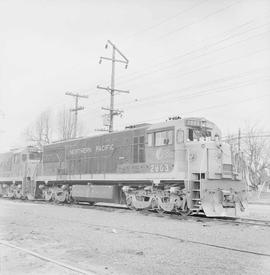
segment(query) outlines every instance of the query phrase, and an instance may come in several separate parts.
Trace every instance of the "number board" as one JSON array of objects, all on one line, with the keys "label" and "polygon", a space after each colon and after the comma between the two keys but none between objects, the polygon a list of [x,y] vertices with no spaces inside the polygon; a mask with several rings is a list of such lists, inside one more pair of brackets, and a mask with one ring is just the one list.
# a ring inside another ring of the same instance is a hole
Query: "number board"
[{"label": "number board", "polygon": [[170,172],[172,169],[173,165],[168,163],[157,163],[155,164],[150,164],[150,172],[153,173],[163,173]]}]

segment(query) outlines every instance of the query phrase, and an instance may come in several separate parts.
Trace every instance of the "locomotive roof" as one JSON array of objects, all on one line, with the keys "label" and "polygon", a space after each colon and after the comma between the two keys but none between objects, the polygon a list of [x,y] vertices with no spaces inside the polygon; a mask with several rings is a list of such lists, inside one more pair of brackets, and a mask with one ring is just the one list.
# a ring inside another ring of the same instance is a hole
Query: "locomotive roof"
[{"label": "locomotive roof", "polygon": [[67,143],[69,142],[83,140],[92,137],[99,137],[109,135],[111,135],[124,132],[133,131],[140,129],[148,128],[152,124],[142,123],[144,124],[134,125],[136,127],[126,128],[124,129],[119,131],[115,131],[111,133],[106,133],[94,135],[82,137],[74,138],[66,140],[61,140],[53,142],[49,144],[43,146],[49,146],[53,144]]},{"label": "locomotive roof", "polygon": [[173,126],[177,125],[182,126],[180,125],[185,126],[185,121],[190,120],[196,120],[205,121],[210,124],[214,126],[215,124],[212,122],[208,120],[203,117],[185,117],[187,118],[183,118],[173,119],[153,124],[144,123],[131,126],[127,127],[124,129],[120,131],[116,131],[112,133],[106,133],[94,135],[83,137],[76,138],[65,140],[61,140],[50,143],[52,144],[44,145],[44,147],[57,144],[67,143],[75,141],[83,140],[87,139],[91,137],[99,137],[109,135],[111,135],[123,132],[133,131],[141,129],[145,129],[154,130],[160,128],[164,128]]},{"label": "locomotive roof", "polygon": [[4,152],[1,152],[0,154],[16,154],[20,153],[37,152],[41,152],[41,149],[36,146],[30,145],[26,146],[17,148],[13,148],[8,151]]},{"label": "locomotive roof", "polygon": [[185,126],[185,122],[189,120],[204,121],[213,127],[216,126],[214,123],[208,120],[203,117],[185,117],[187,118],[176,119],[172,119],[165,122],[155,123],[157,124],[152,124],[149,128],[149,130],[154,130],[160,128],[164,128],[177,125],[180,126]]}]

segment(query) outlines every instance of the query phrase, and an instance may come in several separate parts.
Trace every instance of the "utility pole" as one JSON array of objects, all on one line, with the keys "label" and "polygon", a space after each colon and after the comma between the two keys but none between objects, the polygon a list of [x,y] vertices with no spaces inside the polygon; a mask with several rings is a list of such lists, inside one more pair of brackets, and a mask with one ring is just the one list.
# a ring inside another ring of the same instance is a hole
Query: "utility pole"
[{"label": "utility pole", "polygon": [[[109,40],[108,40],[106,45],[105,48],[107,49],[109,44],[112,48],[112,56],[111,58],[107,57],[100,57],[99,63],[101,64],[103,59],[104,60],[108,60],[112,62],[111,77],[111,83],[110,87],[102,87],[98,85],[97,87],[98,89],[102,89],[108,91],[110,94],[110,106],[111,107],[107,108],[102,107],[103,110],[105,110],[109,111],[109,123],[108,127],[109,127],[108,131],[113,133],[114,125],[114,117],[123,113],[123,111],[121,110],[114,109],[114,97],[116,93],[129,93],[129,91],[119,90],[120,89],[115,89],[115,66],[116,62],[125,64],[125,68],[127,69],[128,64],[128,60],[113,43]],[[116,59],[116,53],[121,56],[121,59]]]},{"label": "utility pole", "polygon": [[78,111],[83,110],[84,110],[84,107],[80,106],[78,106],[79,97],[80,98],[88,98],[88,96],[87,95],[83,95],[76,93],[66,92],[65,95],[67,95],[75,97],[75,107],[74,109],[70,109],[71,112],[74,112],[74,125],[73,138],[76,138],[77,132],[78,113]]},{"label": "utility pole", "polygon": [[238,134],[238,151],[240,154],[241,146],[241,131],[239,127]]},{"label": "utility pole", "polygon": [[[4,120],[5,118],[5,114],[1,109],[0,112],[0,118],[1,116]],[[4,130],[0,129],[0,134],[6,132]]]}]

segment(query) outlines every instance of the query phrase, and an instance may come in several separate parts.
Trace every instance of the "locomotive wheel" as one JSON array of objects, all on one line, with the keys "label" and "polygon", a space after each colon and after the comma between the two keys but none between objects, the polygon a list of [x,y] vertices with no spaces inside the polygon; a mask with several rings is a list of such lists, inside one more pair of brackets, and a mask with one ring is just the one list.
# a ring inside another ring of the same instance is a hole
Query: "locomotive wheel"
[{"label": "locomotive wheel", "polygon": [[52,190],[48,189],[49,190],[45,190],[44,193],[44,197],[46,201],[51,201],[53,198],[53,194]]},{"label": "locomotive wheel", "polygon": [[152,199],[151,210],[158,210],[159,206],[158,205],[158,197],[154,196]]},{"label": "locomotive wheel", "polygon": [[15,198],[15,193],[14,195],[13,191],[9,191],[7,195],[8,198],[13,199]]},{"label": "locomotive wheel", "polygon": [[69,195],[66,197],[66,202],[70,204],[71,203],[72,203],[76,204],[72,197]]},{"label": "locomotive wheel", "polygon": [[156,209],[157,213],[162,214],[166,213],[165,212],[161,207],[157,207]]},{"label": "locomotive wheel", "polygon": [[152,209],[152,204],[153,198],[152,196],[136,195],[138,196],[134,195],[136,196],[132,196],[132,207],[133,205],[136,210],[148,210]]},{"label": "locomotive wheel", "polygon": [[126,204],[129,209],[134,210],[135,210],[135,209],[134,205],[133,207],[132,196],[127,196],[126,200]]},{"label": "locomotive wheel", "polygon": [[175,203],[170,200],[170,197],[159,197],[158,200],[158,209],[164,210],[162,211],[165,212],[173,212],[173,211],[175,208]]},{"label": "locomotive wheel", "polygon": [[30,200],[34,200],[34,198],[32,194],[28,193],[26,196],[26,199],[32,201]]},{"label": "locomotive wheel", "polygon": [[181,216],[185,217],[191,214],[192,212],[187,206],[186,204],[184,208],[184,209],[178,211],[178,212]]},{"label": "locomotive wheel", "polygon": [[64,203],[66,201],[67,197],[67,191],[59,191],[61,192],[56,192],[54,197],[54,201],[58,203]]},{"label": "locomotive wheel", "polygon": [[15,198],[20,199],[22,198],[22,195],[20,191],[16,191],[15,194]]},{"label": "locomotive wheel", "polygon": [[186,210],[188,211],[179,211],[180,215],[184,217],[189,216],[190,215],[192,211],[190,210]]}]

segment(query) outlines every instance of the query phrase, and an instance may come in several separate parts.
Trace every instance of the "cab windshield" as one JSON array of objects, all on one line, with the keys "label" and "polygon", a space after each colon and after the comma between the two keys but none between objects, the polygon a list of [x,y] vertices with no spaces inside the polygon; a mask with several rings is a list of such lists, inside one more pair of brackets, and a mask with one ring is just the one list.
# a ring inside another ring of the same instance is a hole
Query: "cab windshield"
[{"label": "cab windshield", "polygon": [[188,138],[190,141],[199,140],[201,138],[211,137],[211,131],[206,129],[198,128],[189,128],[188,131]]},{"label": "cab windshield", "polygon": [[32,160],[40,160],[41,158],[41,153],[39,152],[33,152],[29,153],[29,159]]}]

